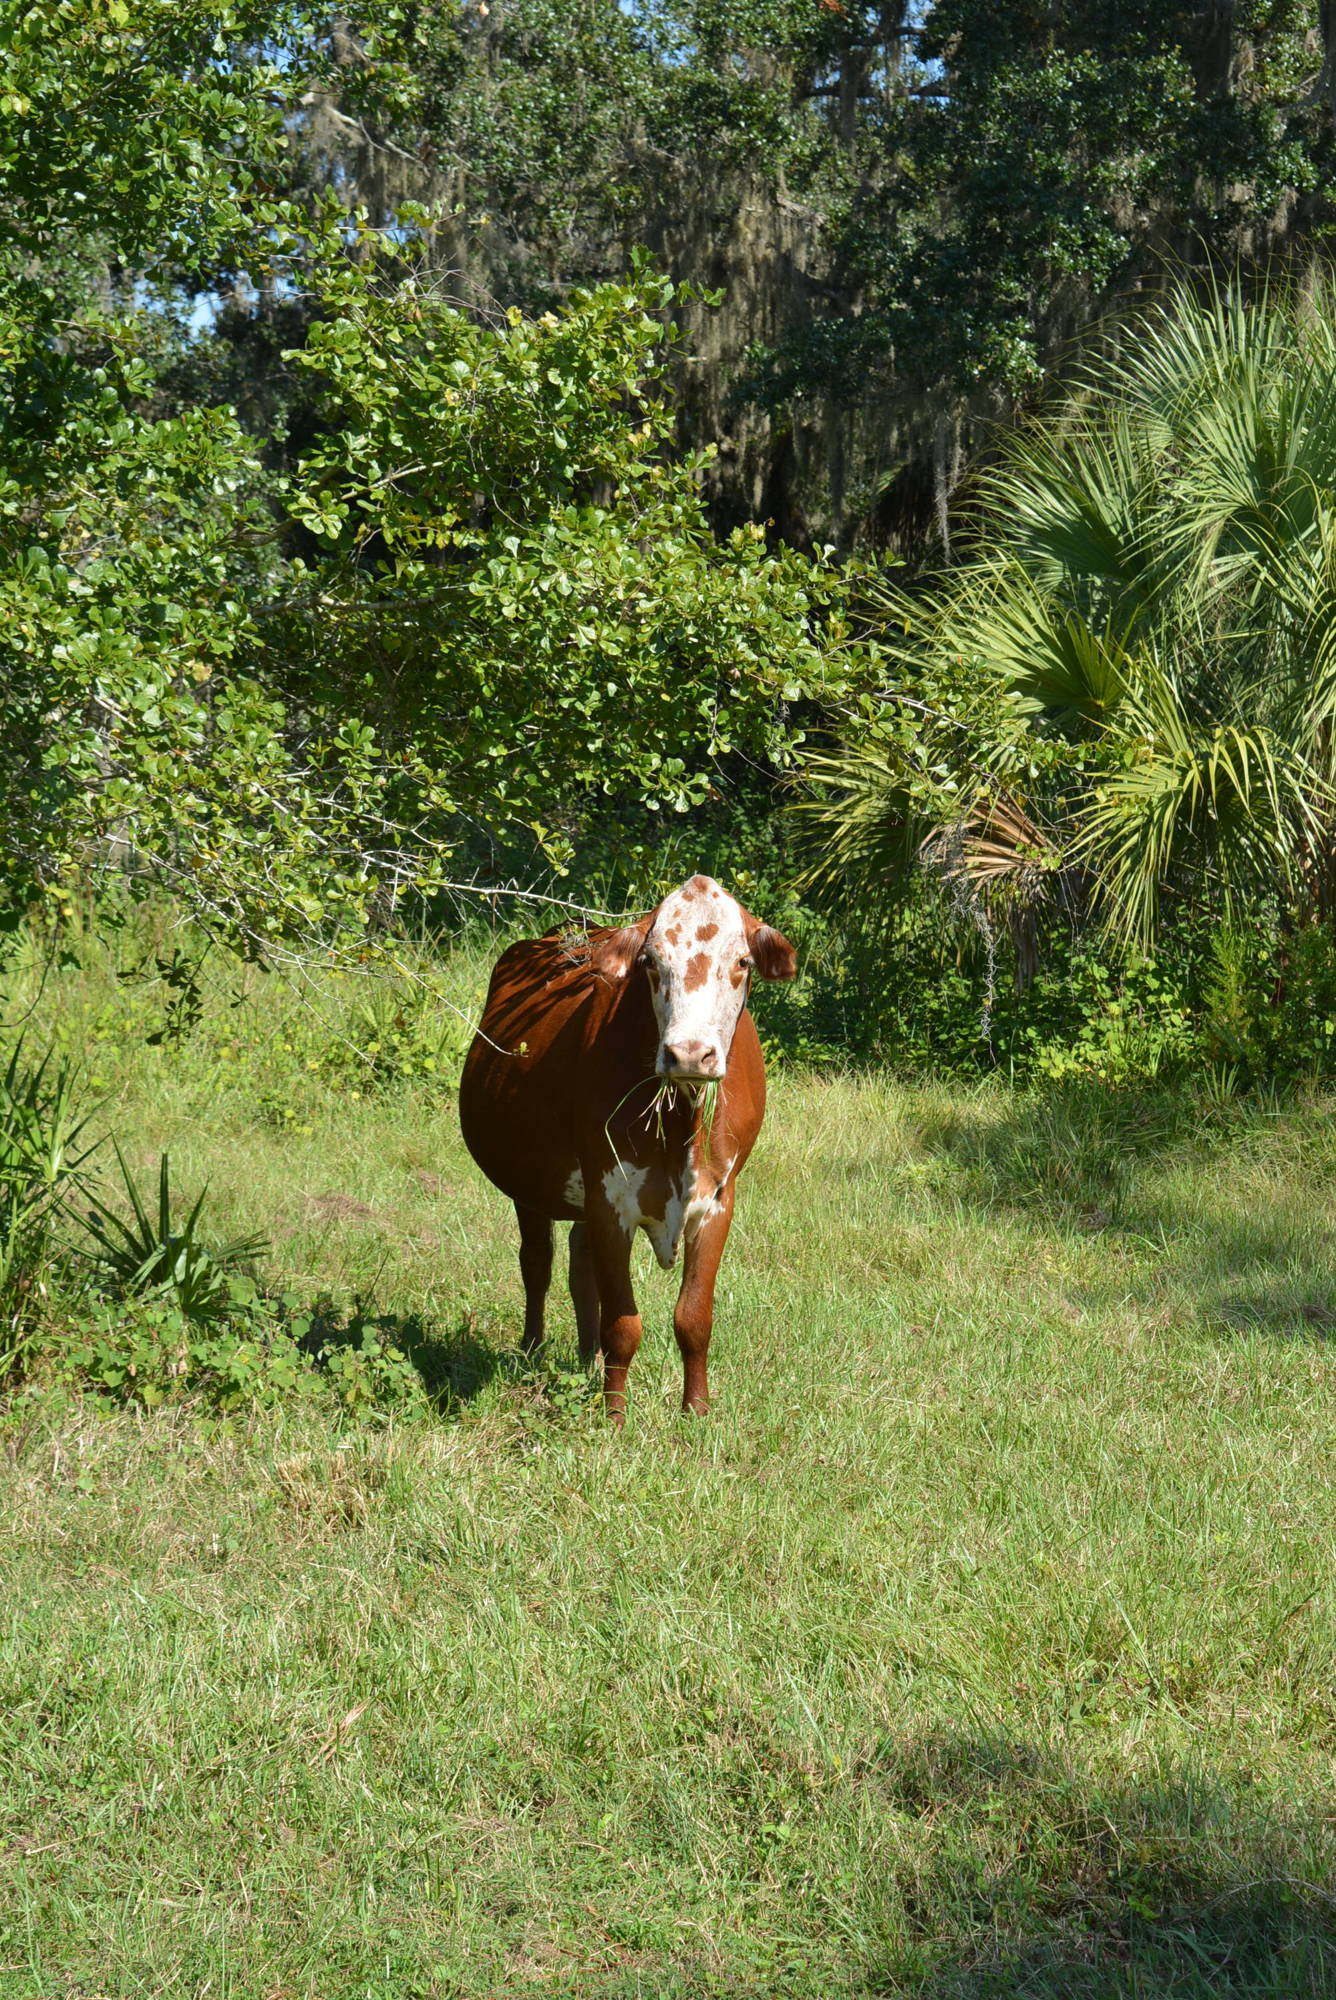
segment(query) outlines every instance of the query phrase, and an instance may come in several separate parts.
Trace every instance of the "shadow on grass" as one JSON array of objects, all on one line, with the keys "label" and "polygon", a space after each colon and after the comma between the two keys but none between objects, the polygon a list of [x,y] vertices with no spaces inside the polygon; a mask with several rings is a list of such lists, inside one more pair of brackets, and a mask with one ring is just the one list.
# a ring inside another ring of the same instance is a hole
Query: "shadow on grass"
[{"label": "shadow on grass", "polygon": [[1330,1810],[1256,1792],[1248,1782],[1189,1769],[1138,1785],[1092,1783],[1056,1758],[1006,1742],[937,1734],[876,1759],[868,1781],[883,1788],[887,1805],[930,1826],[932,1854],[911,1876],[904,1898],[908,1949],[868,1968],[867,1991],[882,1995],[915,1993],[936,2000],[1103,2000],[1125,1995],[1144,2000],[1265,2000],[1336,1995],[1336,1850]]},{"label": "shadow on grass", "polygon": [[1017,1209],[1040,1215],[1045,1221],[1076,1223],[1095,1215],[1106,1219],[1120,1206],[1136,1171],[1221,1138],[1221,1119],[1204,1116],[1200,1100],[1183,1090],[1114,1088],[1083,1080],[1015,1093],[999,1116],[995,1097],[944,1116],[920,1118],[915,1129],[923,1148],[955,1171],[955,1191],[982,1209]]},{"label": "shadow on grass", "polygon": [[1240,1334],[1263,1333],[1321,1345],[1336,1341],[1336,1272],[1330,1272],[1306,1285],[1280,1277],[1268,1282],[1255,1282],[1242,1288],[1228,1285],[1208,1289],[1201,1300],[1200,1315],[1207,1328],[1227,1337]]},{"label": "shadow on grass", "polygon": [[472,1313],[465,1313],[449,1332],[428,1325],[419,1316],[372,1312],[364,1302],[357,1302],[349,1316],[325,1306],[314,1313],[304,1343],[329,1366],[342,1350],[372,1363],[384,1375],[407,1367],[416,1374],[434,1411],[441,1416],[457,1415],[499,1379],[522,1389],[524,1405],[535,1418],[577,1419],[600,1402],[600,1383],[594,1371],[564,1367],[548,1348],[534,1357],[490,1337]]},{"label": "shadow on grass", "polygon": [[[982,1216],[1017,1215],[1052,1230],[1103,1236],[1159,1252],[1163,1261],[1142,1292],[1148,1310],[1178,1297],[1190,1319],[1222,1337],[1260,1331],[1311,1341],[1336,1337],[1336,1241],[1326,1229],[1319,1187],[1336,1183],[1336,1128],[1325,1110],[1268,1098],[1215,1101],[1199,1087],[1123,1089],[1082,1081],[1033,1090],[918,1121],[918,1141],[948,1171],[944,1187]],[[1108,1286],[1088,1291],[1082,1302],[1099,1308],[1137,1288],[1137,1281],[1111,1268]],[[1164,1169],[1197,1167],[1202,1171],[1159,1180]]]},{"label": "shadow on grass", "polygon": [[414,1317],[402,1323],[398,1336],[401,1346],[417,1371],[433,1407],[442,1412],[469,1404],[501,1373],[514,1369],[513,1351],[493,1344],[479,1329],[473,1316],[465,1313],[450,1331],[428,1330]]},{"label": "shadow on grass", "polygon": [[329,1354],[344,1349],[363,1354],[378,1350],[399,1356],[416,1372],[434,1409],[442,1415],[458,1411],[476,1399],[499,1374],[514,1375],[518,1362],[513,1349],[496,1344],[480,1327],[474,1315],[466,1312],[449,1332],[429,1325],[415,1314],[374,1313],[360,1300],[348,1316],[329,1308],[314,1314],[307,1340],[313,1350]]}]

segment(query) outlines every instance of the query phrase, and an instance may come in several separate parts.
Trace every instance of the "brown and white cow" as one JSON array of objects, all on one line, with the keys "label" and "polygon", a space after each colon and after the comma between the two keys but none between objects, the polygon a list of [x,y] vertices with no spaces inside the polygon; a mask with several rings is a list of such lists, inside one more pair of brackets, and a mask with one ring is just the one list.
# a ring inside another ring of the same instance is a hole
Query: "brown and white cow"
[{"label": "brown and white cow", "polygon": [[628,1369],[641,1341],[641,1324],[629,1276],[635,1230],[643,1227],[663,1268],[671,1268],[684,1245],[684,1274],[673,1320],[684,1367],[683,1409],[704,1412],[715,1283],[733,1212],[736,1179],[762,1126],[765,1098],[764,1060],[747,1004],[750,978],[789,979],[797,968],[793,946],[776,931],[759,922],[714,881],[698,874],[634,924],[579,936],[559,932],[515,944],[496,963],[480,1027],[467,1058],[459,1091],[464,1142],[483,1171],[516,1204],[526,1305],[523,1344],[529,1352],[541,1343],[552,1261],[554,1220],[572,1221],[569,1274],[582,1362],[589,1364],[602,1348],[607,1415],[622,1422]]}]

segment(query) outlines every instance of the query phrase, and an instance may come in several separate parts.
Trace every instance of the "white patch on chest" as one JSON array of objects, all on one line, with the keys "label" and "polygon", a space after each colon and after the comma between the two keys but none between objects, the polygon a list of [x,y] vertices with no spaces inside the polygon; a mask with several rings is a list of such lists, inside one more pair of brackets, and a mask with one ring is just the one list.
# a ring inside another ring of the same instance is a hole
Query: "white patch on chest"
[{"label": "white patch on chest", "polygon": [[649,1170],[619,1161],[603,1175],[603,1186],[609,1205],[628,1234],[632,1234],[642,1220],[641,1198]]},{"label": "white patch on chest", "polygon": [[676,1263],[683,1238],[689,1241],[707,1221],[723,1212],[725,1204],[720,1198],[735,1164],[731,1159],[721,1173],[706,1167],[693,1168],[689,1163],[684,1168],[679,1185],[670,1192],[663,1219],[648,1218],[642,1222],[661,1267],[668,1270]]},{"label": "white patch on chest", "polygon": [[578,1166],[569,1174],[563,1193],[563,1199],[572,1207],[583,1210],[585,1199],[585,1187],[581,1170]]},{"label": "white patch on chest", "polygon": [[708,1220],[724,1211],[721,1196],[733,1171],[734,1162],[731,1158],[721,1172],[685,1163],[678,1185],[670,1190],[662,1217],[647,1216],[643,1211],[643,1193],[649,1170],[619,1162],[603,1176],[603,1186],[610,1206],[629,1236],[643,1227],[661,1267],[668,1270],[676,1263],[683,1238],[690,1239]]},{"label": "white patch on chest", "polygon": [[679,1185],[670,1191],[665,1207],[665,1215],[661,1220],[650,1218],[644,1225],[657,1260],[662,1268],[670,1269],[676,1262],[685,1224],[689,1209],[688,1192],[692,1177],[692,1170],[689,1162],[684,1168]]}]

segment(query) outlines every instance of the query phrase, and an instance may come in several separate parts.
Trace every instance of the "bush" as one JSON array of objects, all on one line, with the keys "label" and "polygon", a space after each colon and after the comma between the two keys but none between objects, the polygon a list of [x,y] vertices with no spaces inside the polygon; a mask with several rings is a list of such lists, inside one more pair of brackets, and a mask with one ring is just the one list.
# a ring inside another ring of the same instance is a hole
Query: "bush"
[{"label": "bush", "polygon": [[1187,924],[1166,928],[1153,954],[1119,953],[1097,939],[1076,937],[1056,924],[1042,942],[1039,971],[1027,983],[1018,980],[999,944],[996,988],[989,1003],[987,950],[977,930],[954,919],[943,897],[926,882],[876,929],[804,912],[794,924],[802,945],[801,975],[779,1009],[763,1003],[758,1015],[768,1056],[797,1061],[872,1060],[904,1072],[962,1074],[1001,1070],[1019,1082],[1086,1079],[1111,1087],[1178,1081],[1190,1075],[1229,1077],[1234,1087],[1249,1088],[1336,1076],[1336,934],[1318,922],[1284,929],[1276,912],[1259,914],[1250,926]]}]

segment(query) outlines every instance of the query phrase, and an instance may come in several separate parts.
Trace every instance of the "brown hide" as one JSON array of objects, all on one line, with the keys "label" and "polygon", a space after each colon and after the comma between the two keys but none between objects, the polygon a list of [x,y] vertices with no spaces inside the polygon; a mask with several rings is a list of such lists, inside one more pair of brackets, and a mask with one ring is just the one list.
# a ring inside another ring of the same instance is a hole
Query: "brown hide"
[{"label": "brown hide", "polygon": [[[656,1106],[659,1031],[645,971],[637,960],[653,921],[653,915],[626,929],[526,940],[505,951],[494,969],[480,1028],[468,1054],[459,1090],[464,1141],[479,1166],[517,1206],[526,1297],[525,1346],[541,1342],[554,1221],[572,1221],[571,1282],[584,1361],[602,1348],[609,1415],[621,1421],[627,1371],[641,1334],[628,1268],[635,1228],[645,1228],[665,1266],[684,1248],[684,1277],[673,1322],[684,1363],[684,1407],[703,1411],[707,1402],[706,1364],[716,1275],[731,1219],[735,1180],[760,1131],[765,1105],[764,1064],[754,1025],[745,1006],[738,1019],[707,1134],[700,1094],[679,1085],[667,1102]],[[761,976],[792,977],[795,954],[786,939],[743,913],[749,946]]]}]

